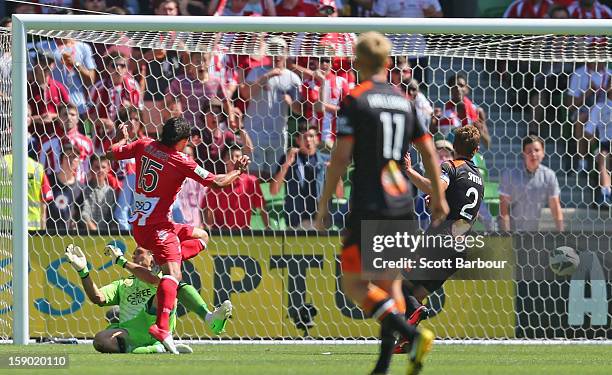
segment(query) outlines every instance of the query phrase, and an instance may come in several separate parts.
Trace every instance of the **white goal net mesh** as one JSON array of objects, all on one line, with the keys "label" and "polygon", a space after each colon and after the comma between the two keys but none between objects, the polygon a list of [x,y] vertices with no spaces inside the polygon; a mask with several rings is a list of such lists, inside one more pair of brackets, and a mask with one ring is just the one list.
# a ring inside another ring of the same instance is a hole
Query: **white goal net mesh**
[{"label": "white goal net mesh", "polygon": [[[184,264],[184,279],[196,287],[210,306],[229,298],[234,303],[234,316],[222,338],[258,339],[309,338],[365,339],[378,337],[378,327],[346,298],[339,285],[340,231],[344,226],[352,184],[349,170],[333,201],[332,233],[324,235],[309,231],[331,147],[335,140],[335,118],[338,105],[358,81],[352,65],[353,33],[232,33],[55,31],[41,30],[28,32],[29,156],[38,181],[30,182],[30,242],[30,336],[38,338],[63,337],[91,337],[106,326],[105,310],[88,301],[77,276],[63,256],[68,243],[81,245],[89,260],[92,278],[99,287],[127,275],[102,254],[104,246],[114,240],[130,256],[134,246],[127,221],[135,182],[133,163],[105,164],[97,159],[109,145],[119,124],[130,122],[133,138],[158,135],[164,119],[181,114],[194,126],[188,154],[212,173],[225,173],[228,159],[236,152],[248,153],[253,160],[251,176],[232,189],[209,191],[188,181],[172,210],[174,221],[212,228],[208,251]],[[451,140],[453,129],[471,123],[488,130],[475,161],[485,178],[485,198],[476,230],[489,233],[494,240],[513,244],[517,252],[516,277],[508,280],[451,280],[427,300],[434,313],[425,323],[442,339],[496,339],[611,338],[610,315],[611,227],[609,181],[612,126],[610,118],[612,42],[609,36],[453,35],[392,35],[393,57],[388,80],[416,101],[420,117],[437,140]],[[544,165],[551,168],[558,184],[546,180],[525,190],[507,182],[508,173],[524,173],[522,139],[531,132],[545,139]],[[548,267],[548,252],[561,244],[575,248],[581,257],[579,276],[555,277]],[[180,307],[176,336],[199,340],[210,337],[202,320]],[[514,208],[516,232],[499,233],[500,190],[527,209]],[[10,242],[0,227],[0,294],[9,296]],[[564,218],[563,232],[557,233],[556,213],[545,207],[558,196]],[[9,315],[3,301],[0,305],[0,336],[11,336]],[[418,214],[424,228],[429,218],[420,197],[415,197]],[[0,31],[0,52],[8,51],[8,33]],[[9,102],[1,97],[3,130]],[[10,140],[2,129],[0,146],[4,152]],[[1,76],[0,95],[10,82]],[[1,209],[9,205],[2,194]],[[448,153],[442,141],[439,153]]]}]

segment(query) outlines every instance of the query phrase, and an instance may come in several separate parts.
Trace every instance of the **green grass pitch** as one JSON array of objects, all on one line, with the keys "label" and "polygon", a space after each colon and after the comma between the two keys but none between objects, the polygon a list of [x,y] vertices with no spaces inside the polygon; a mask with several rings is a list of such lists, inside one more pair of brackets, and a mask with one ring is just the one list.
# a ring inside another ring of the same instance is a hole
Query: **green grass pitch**
[{"label": "green grass pitch", "polygon": [[[43,374],[124,375],[157,375],[210,374],[238,375],[257,374],[297,374],[301,375],[316,374],[351,375],[366,374],[371,370],[376,357],[377,346],[373,345],[193,345],[194,353],[190,355],[175,356],[167,355],[113,355],[96,353],[91,345],[32,345],[25,347],[0,345],[0,357],[6,358],[7,354],[36,355],[69,354],[69,369],[41,370],[16,370],[0,369],[0,374]],[[437,345],[429,357],[422,374],[508,374],[512,375],[529,374],[572,374],[612,374],[612,347],[608,345]],[[390,374],[404,374],[405,357],[395,355]]]}]

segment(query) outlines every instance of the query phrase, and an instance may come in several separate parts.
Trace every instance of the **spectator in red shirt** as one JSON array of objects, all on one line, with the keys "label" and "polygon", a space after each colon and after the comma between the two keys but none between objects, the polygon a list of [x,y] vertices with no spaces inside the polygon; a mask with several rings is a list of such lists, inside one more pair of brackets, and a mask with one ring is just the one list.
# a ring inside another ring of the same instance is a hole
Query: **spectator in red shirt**
[{"label": "spectator in red shirt", "polygon": [[444,136],[451,134],[455,128],[467,125],[475,125],[480,132],[483,143],[488,147],[490,146],[490,138],[486,122],[486,112],[472,103],[468,96],[470,92],[466,77],[460,73],[452,75],[448,80],[447,84],[450,89],[450,101],[446,103],[442,117],[438,122],[438,129]]},{"label": "spectator in red shirt", "polygon": [[112,129],[119,109],[124,106],[133,106],[139,109],[143,109],[143,99],[139,85],[130,75],[128,68],[127,60],[117,52],[113,52],[105,57],[105,65],[110,77],[102,79],[95,84],[90,93],[90,99],[94,106],[89,111],[89,117],[96,128],[101,130],[105,127]]},{"label": "spectator in red shirt", "polygon": [[340,101],[349,93],[349,85],[345,78],[337,76],[331,69],[331,57],[322,57],[319,59],[310,59],[310,67],[313,71],[313,78],[309,80],[304,80],[304,88],[303,97],[308,99],[310,109],[306,116],[310,123],[316,125],[321,134],[321,140],[327,148],[331,149],[335,141],[336,123],[336,114],[339,108]]},{"label": "spectator in red shirt", "polygon": [[310,1],[309,2],[302,0],[281,0],[276,7],[276,16],[299,17],[317,17],[321,15],[319,7],[318,1],[314,2]]},{"label": "spectator in red shirt", "polygon": [[612,18],[612,12],[609,7],[603,4],[596,0],[577,0],[572,3],[568,8],[569,13],[571,18],[580,19],[608,19]]},{"label": "spectator in red shirt", "polygon": [[505,18],[546,18],[550,7],[555,3],[551,0],[517,0],[512,3],[509,6],[506,10],[503,16]]},{"label": "spectator in red shirt", "polygon": [[89,170],[88,158],[93,154],[93,143],[88,137],[80,133],[78,129],[79,119],[78,110],[75,104],[70,103],[65,106],[60,107],[58,119],[59,125],[57,134],[42,144],[39,160],[45,169],[45,172],[50,175],[59,172],[60,168],[60,155],[63,149],[69,145],[79,154],[80,160],[76,174],[77,180],[81,183],[85,183]]},{"label": "spectator in red shirt", "polygon": [[[269,219],[268,214],[265,208],[265,202],[258,179],[252,175],[243,173],[231,186],[219,189],[209,189],[205,198],[205,214],[206,222],[211,226],[224,229],[240,229],[249,228],[253,209],[259,209],[265,227],[269,228]],[[236,161],[240,159],[243,155],[241,147],[238,144],[234,143],[229,145],[224,151],[222,158],[226,166],[226,172],[228,173],[234,170]]]},{"label": "spectator in red shirt", "polygon": [[[336,55],[338,54],[347,56],[352,54],[352,47],[356,42],[356,35],[353,33],[328,33],[323,35],[319,42],[319,46],[332,51],[328,51],[327,55]],[[350,89],[355,88],[356,80],[355,72],[352,66],[352,59],[345,57],[336,56],[332,58],[331,65],[333,72],[338,76],[347,80]]]},{"label": "spectator in red shirt", "polygon": [[58,114],[58,109],[60,105],[66,104],[70,101],[68,89],[60,82],[53,79],[51,73],[55,66],[55,61],[53,57],[42,53],[37,54],[37,63],[33,66],[32,75],[33,80],[28,82],[28,90],[29,106],[31,110],[33,127],[30,131],[41,139],[41,143],[45,141],[55,133],[53,124]]}]

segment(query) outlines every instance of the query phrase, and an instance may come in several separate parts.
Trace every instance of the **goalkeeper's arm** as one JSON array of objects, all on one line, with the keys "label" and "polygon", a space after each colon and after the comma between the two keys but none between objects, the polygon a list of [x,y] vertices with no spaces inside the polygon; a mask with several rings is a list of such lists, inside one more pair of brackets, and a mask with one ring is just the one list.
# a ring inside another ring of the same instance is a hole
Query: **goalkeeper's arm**
[{"label": "goalkeeper's arm", "polygon": [[161,280],[158,275],[154,274],[151,270],[145,267],[129,261],[127,261],[124,267],[127,270],[131,273],[137,278],[149,284],[158,285]]},{"label": "goalkeeper's arm", "polygon": [[149,268],[145,267],[133,262],[128,261],[124,256],[123,252],[118,247],[111,245],[107,245],[105,248],[105,254],[112,257],[114,263],[127,270],[131,273],[137,278],[149,284],[158,285],[161,279],[153,272]]},{"label": "goalkeeper's arm", "polygon": [[106,303],[105,295],[100,291],[89,275],[86,258],[80,247],[70,244],[65,251],[66,257],[80,277],[84,289],[90,301],[99,305]]}]

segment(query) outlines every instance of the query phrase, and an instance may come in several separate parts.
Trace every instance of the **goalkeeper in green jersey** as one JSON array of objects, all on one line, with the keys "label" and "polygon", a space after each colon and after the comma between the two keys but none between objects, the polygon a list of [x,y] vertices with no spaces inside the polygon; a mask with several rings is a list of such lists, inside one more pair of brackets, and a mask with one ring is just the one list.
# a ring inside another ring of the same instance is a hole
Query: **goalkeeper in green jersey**
[{"label": "goalkeeper in green jersey", "polygon": [[[105,253],[113,258],[115,264],[120,266],[132,273],[129,277],[117,280],[105,286],[98,288],[89,275],[86,258],[81,249],[77,246],[70,244],[65,251],[67,258],[79,275],[88,298],[94,303],[100,306],[119,306],[119,323],[112,323],[104,330],[95,335],[93,345],[97,351],[105,353],[124,353],[129,352],[139,354],[165,352],[164,346],[149,334],[148,329],[156,320],[156,302],[155,298],[157,286],[160,280],[159,276],[153,269],[153,257],[149,251],[138,246],[134,251],[131,262],[126,259],[120,249],[111,245],[106,246]],[[227,321],[231,314],[232,306],[230,301],[224,301],[221,306],[211,312],[195,288],[187,283],[180,283],[178,287],[177,299],[189,310],[195,313],[202,318],[212,333],[219,334],[224,331]],[[171,332],[176,327],[176,306],[171,314],[170,324]],[[179,352],[190,353],[191,349],[187,345],[177,346]]]}]

